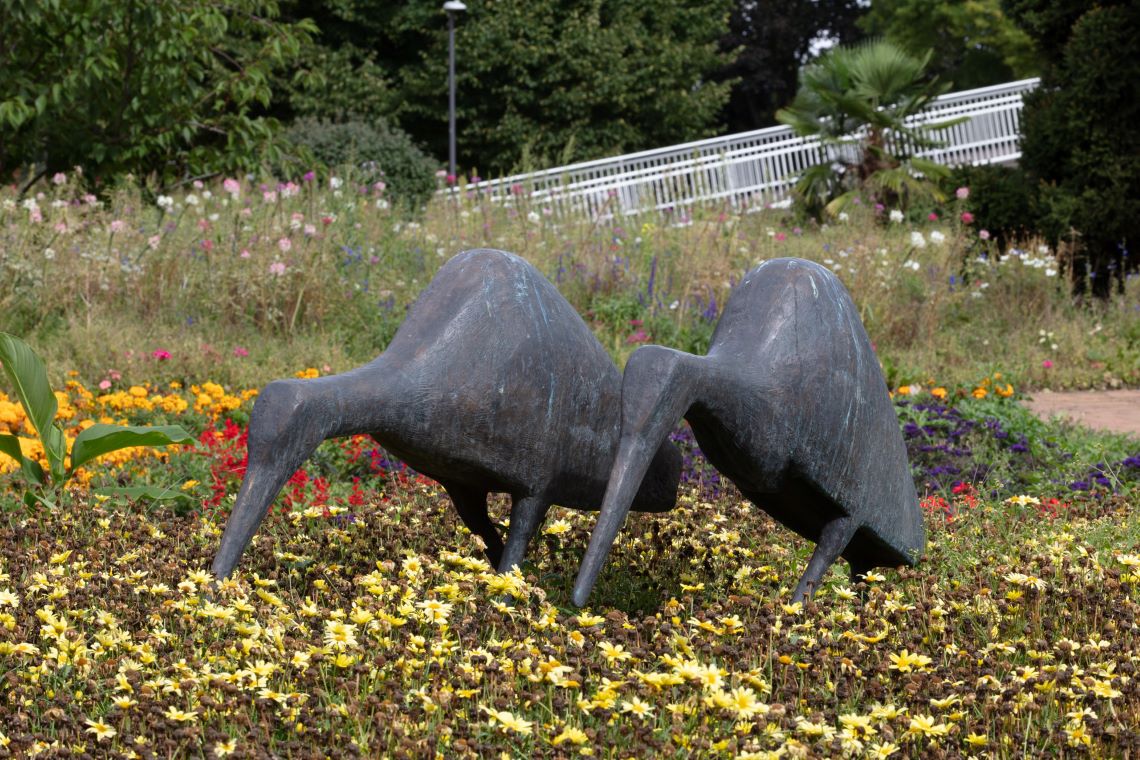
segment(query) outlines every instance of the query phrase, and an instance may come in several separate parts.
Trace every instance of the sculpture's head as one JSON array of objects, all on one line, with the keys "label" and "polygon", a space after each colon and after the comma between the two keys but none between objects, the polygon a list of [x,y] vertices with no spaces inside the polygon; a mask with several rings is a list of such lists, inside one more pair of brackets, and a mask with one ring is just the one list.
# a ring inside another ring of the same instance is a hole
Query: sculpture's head
[{"label": "sculpture's head", "polygon": [[[645,488],[647,497],[663,484],[672,491],[673,502],[680,468],[680,455],[667,439],[676,424],[690,408],[697,388],[697,374],[694,370],[698,357],[657,346],[646,346],[637,350],[630,358],[623,374],[621,434],[600,514],[575,584],[573,600],[577,606],[584,605],[622,525],[640,490]],[[647,473],[652,480],[646,487]]]},{"label": "sculpture's head", "polygon": [[248,440],[248,466],[211,569],[218,578],[225,578],[231,573],[280,489],[324,439],[330,410],[314,398],[315,382],[284,380],[270,383],[258,396],[251,415]]}]

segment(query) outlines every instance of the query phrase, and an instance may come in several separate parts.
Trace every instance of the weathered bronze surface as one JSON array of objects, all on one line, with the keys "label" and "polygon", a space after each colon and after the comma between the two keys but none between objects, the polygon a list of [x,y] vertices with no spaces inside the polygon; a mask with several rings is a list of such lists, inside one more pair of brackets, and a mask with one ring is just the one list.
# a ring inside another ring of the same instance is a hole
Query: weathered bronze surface
[{"label": "weathered bronze surface", "polygon": [[[366,433],[418,471],[441,482],[465,524],[484,540],[489,561],[502,570],[521,563],[527,546],[552,503],[579,509],[599,509],[619,435],[621,378],[612,360],[570,304],[539,272],[518,256],[495,250],[473,250],[459,254],[444,265],[413,306],[387,350],[373,362],[342,374],[306,380],[278,380],[265,387],[254,405],[249,428],[249,464],[211,569],[220,579],[229,575],[284,483],[324,439]],[[674,507],[681,460],[678,450],[668,441],[658,444],[646,462],[650,477],[631,499],[634,509],[660,512]],[[507,492],[513,500],[506,546],[487,514],[486,499],[489,492]]]},{"label": "weathered bronze surface", "polygon": [[640,347],[631,357],[623,374],[621,438],[602,509],[573,591],[574,604],[584,605],[636,492],[648,475],[649,458],[682,417],[687,419],[705,456],[723,474],[733,480],[745,496],[795,532],[818,544],[792,599],[809,598],[825,572],[840,555],[849,561],[853,577],[875,567],[916,563],[925,546],[925,532],[899,426],[875,354],[849,294],[829,269],[803,259],[778,259],[765,262],[749,272],[731,294],[704,358],[656,346]]}]

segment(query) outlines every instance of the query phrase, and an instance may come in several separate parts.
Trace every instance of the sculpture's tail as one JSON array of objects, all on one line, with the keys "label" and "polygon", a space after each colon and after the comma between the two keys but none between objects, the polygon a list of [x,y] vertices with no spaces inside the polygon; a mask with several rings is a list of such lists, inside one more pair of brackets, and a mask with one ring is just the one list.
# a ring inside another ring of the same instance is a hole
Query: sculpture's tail
[{"label": "sculpture's tail", "polygon": [[585,604],[654,457],[678,420],[686,413],[692,400],[692,384],[684,370],[685,360],[696,358],[683,353],[655,346],[647,346],[635,351],[627,364],[622,385],[622,421],[620,442],[597,523],[577,577],[572,597],[573,603],[581,607]]}]

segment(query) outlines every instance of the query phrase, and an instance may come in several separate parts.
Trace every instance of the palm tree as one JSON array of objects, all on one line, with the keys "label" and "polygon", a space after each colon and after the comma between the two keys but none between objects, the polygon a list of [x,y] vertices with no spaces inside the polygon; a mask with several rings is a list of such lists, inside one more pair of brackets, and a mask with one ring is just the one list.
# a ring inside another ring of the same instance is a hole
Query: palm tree
[{"label": "palm tree", "polygon": [[877,40],[851,47],[836,47],[802,70],[800,88],[792,105],[776,113],[777,119],[788,125],[800,136],[815,136],[821,141],[827,161],[803,171],[793,192],[810,213],[817,215],[823,210],[835,214],[861,191],[868,191],[887,205],[905,205],[919,198],[943,199],[934,181],[949,176],[948,168],[913,155],[919,150],[940,145],[929,133],[961,123],[962,118],[929,124],[908,121],[949,88],[951,84],[922,80],[931,52],[917,59],[888,41]]}]

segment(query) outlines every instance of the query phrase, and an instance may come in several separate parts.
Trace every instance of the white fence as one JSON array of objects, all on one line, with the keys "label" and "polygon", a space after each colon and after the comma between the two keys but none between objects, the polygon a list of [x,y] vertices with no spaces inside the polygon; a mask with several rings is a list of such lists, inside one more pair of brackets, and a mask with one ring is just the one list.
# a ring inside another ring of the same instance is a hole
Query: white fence
[{"label": "white fence", "polygon": [[[801,170],[832,158],[816,138],[796,137],[788,126],[775,127],[481,182],[467,186],[468,191],[476,191],[504,204],[512,204],[524,195],[530,204],[549,208],[556,213],[597,215],[632,214],[651,209],[665,211],[697,203],[720,201],[738,205],[761,205],[784,199]],[[920,155],[947,165],[1009,163],[1019,159],[1019,120],[1023,94],[1037,86],[1039,79],[1026,80],[943,95],[919,117],[917,121],[941,121],[963,116],[969,119],[937,135],[945,146],[923,151]]]}]

